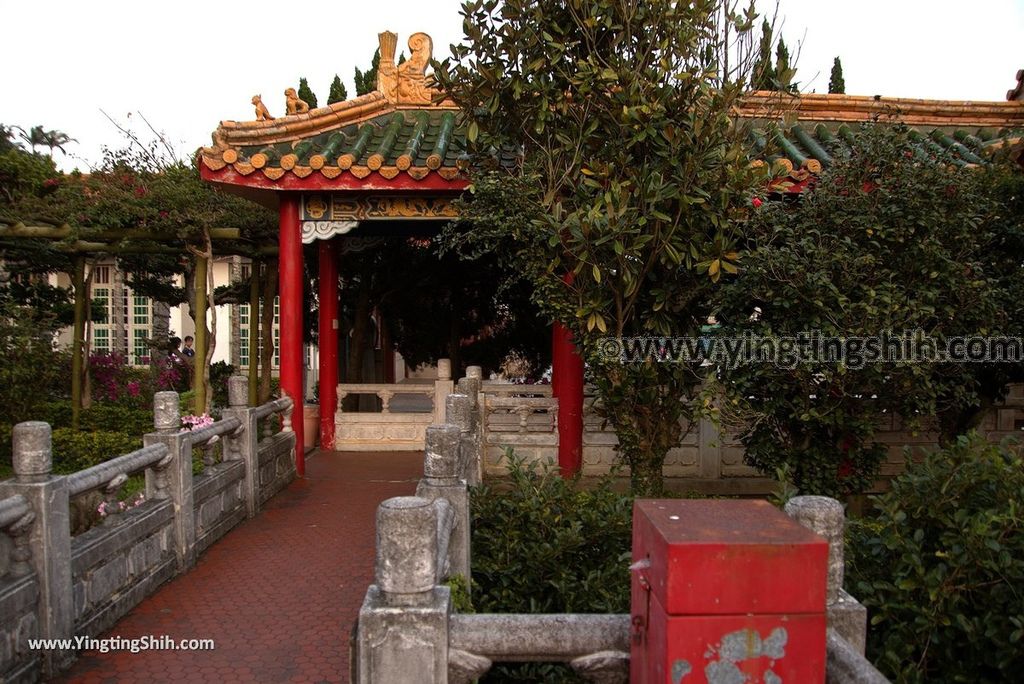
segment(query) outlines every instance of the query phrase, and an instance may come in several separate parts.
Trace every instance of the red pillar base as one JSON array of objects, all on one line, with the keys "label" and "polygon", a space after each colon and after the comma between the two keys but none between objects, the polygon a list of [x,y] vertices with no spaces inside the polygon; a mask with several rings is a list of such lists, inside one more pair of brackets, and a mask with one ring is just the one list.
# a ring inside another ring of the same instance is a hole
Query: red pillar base
[{"label": "red pillar base", "polygon": [[563,477],[570,477],[581,471],[582,465],[584,363],[573,342],[572,333],[561,323],[556,322],[553,327],[552,346],[552,375],[553,395],[557,398],[559,407],[558,416],[558,458],[560,470]]},{"label": "red pillar base", "polygon": [[304,477],[304,403],[302,334],[303,312],[303,257],[299,208],[299,197],[294,194],[281,192],[279,196],[279,249],[280,345],[280,384],[282,393],[293,399],[291,425],[296,437],[296,452],[295,457],[297,476]]}]

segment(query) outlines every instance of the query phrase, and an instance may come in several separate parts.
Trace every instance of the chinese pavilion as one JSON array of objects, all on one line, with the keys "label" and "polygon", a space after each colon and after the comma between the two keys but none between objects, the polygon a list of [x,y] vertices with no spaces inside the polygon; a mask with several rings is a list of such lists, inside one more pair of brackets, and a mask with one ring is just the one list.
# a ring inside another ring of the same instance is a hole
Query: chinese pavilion
[{"label": "chinese pavilion", "polygon": [[[296,464],[300,476],[304,473],[302,408],[303,404],[303,244],[318,243],[319,329],[320,444],[333,445],[338,376],[338,316],[337,239],[432,231],[454,216],[451,202],[469,186],[463,167],[464,134],[456,106],[433,88],[426,70],[432,51],[431,37],[417,32],[408,41],[411,59],[395,64],[396,34],[380,33],[380,62],[376,92],[311,110],[291,89],[285,92],[287,115],[275,119],[255,95],[256,121],[223,121],[213,134],[213,144],[197,153],[202,178],[279,211],[280,378],[282,391],[294,400],[292,425],[297,434]],[[832,161],[828,148],[851,140],[857,125],[885,115],[910,125],[922,158],[941,157],[962,168],[983,163],[995,150],[1003,150],[1024,162],[1023,71],[1004,102],[959,102],[816,94],[799,96],[752,92],[736,112],[737,118],[782,123],[773,127],[755,126],[749,138],[755,162],[772,164],[775,192],[799,193]],[[555,323],[552,336],[553,392],[559,403],[559,461],[564,473],[580,469],[583,431],[583,366],[567,329]]]}]

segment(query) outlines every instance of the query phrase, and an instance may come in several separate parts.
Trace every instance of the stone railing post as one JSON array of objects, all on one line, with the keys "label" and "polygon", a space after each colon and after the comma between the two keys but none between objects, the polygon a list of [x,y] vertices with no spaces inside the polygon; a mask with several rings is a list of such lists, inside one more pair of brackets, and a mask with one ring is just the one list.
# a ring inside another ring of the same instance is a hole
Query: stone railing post
[{"label": "stone railing post", "polygon": [[450,394],[447,399],[447,422],[458,427],[460,432],[459,449],[458,476],[471,486],[475,486],[481,484],[481,471],[482,467],[481,456],[479,447],[480,443],[474,399],[464,394]]},{"label": "stone railing post", "polygon": [[257,514],[259,507],[259,476],[258,431],[255,407],[248,407],[248,379],[244,376],[236,375],[229,378],[228,384],[229,407],[223,410],[223,418],[237,418],[242,426],[233,434],[225,436],[224,460],[240,460],[244,462],[245,472],[243,483],[246,501],[247,518],[252,518]]},{"label": "stone railing post", "polygon": [[863,655],[865,650],[867,623],[866,608],[843,589],[844,571],[844,547],[845,515],[843,505],[835,499],[821,496],[796,496],[785,504],[785,512],[801,524],[824,538],[829,544],[829,556],[827,598],[827,615],[829,627],[833,629]]},{"label": "stone railing post", "polygon": [[172,391],[165,391],[154,394],[154,432],[144,435],[144,445],[165,444],[168,450],[168,456],[152,468],[146,469],[146,485],[147,499],[169,498],[172,502],[174,514],[175,551],[178,563],[178,571],[183,572],[192,567],[195,561],[195,521],[192,468],[192,442],[189,435],[181,431],[179,395]]},{"label": "stone railing post", "polygon": [[484,457],[483,426],[482,421],[486,419],[482,412],[481,392],[482,388],[482,368],[478,366],[468,366],[466,372],[466,376],[458,381],[457,389],[458,393],[468,396],[470,401],[470,413],[472,417],[472,457],[464,460],[466,468],[464,472],[467,482],[472,487],[483,483],[483,461]]},{"label": "stone railing post", "polygon": [[430,501],[417,497],[399,497],[386,500],[378,507],[376,519],[377,526],[375,584],[370,586],[359,614],[357,640],[358,680],[361,684],[393,684],[397,682],[432,682],[443,684],[447,683],[448,639],[448,622],[450,610],[450,593],[449,588],[435,585],[437,566],[437,507]]},{"label": "stone railing post", "polygon": [[470,577],[470,532],[469,497],[465,482],[460,476],[460,442],[462,435],[460,428],[454,424],[432,425],[427,428],[425,442],[424,475],[416,489],[416,496],[431,501],[442,499],[447,501],[454,515],[454,523],[447,548],[448,568],[450,576],[460,575],[468,581]]},{"label": "stone railing post", "polygon": [[451,377],[451,361],[448,359],[439,359],[437,363],[438,377],[434,384],[435,389],[433,402],[434,410],[434,422],[440,424],[446,422],[446,397],[454,390],[454,383]]},{"label": "stone railing post", "polygon": [[[52,435],[50,426],[44,422],[32,421],[14,425],[12,436],[14,479],[0,483],[0,498],[20,494],[28,501],[34,518],[27,530],[28,563],[36,574],[39,590],[37,613],[40,637],[46,639],[62,639],[74,637],[74,606],[72,585],[69,492],[65,476],[52,476]],[[43,673],[48,677],[54,676],[74,659],[74,651],[54,649],[42,652]]]}]

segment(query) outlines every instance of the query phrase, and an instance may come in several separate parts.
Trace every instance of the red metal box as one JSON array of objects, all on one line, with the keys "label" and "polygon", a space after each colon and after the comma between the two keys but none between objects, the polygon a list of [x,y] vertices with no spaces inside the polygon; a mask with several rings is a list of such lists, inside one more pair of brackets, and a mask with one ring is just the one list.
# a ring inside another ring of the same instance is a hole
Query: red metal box
[{"label": "red metal box", "polygon": [[700,682],[824,682],[825,661],[825,621],[828,543],[766,502],[727,500],[637,500],[634,505],[632,603],[633,639],[630,682],[685,684]]}]

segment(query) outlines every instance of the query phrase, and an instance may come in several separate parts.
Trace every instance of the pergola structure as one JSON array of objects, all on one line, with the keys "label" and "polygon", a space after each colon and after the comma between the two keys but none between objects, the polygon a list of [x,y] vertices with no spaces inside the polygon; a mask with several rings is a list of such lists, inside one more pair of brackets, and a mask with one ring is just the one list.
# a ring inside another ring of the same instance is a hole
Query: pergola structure
[{"label": "pergola structure", "polygon": [[[319,251],[319,334],[320,440],[323,445],[334,444],[338,350],[337,237],[357,238],[422,231],[454,217],[451,201],[467,188],[463,152],[465,139],[457,107],[432,88],[425,71],[431,56],[431,38],[420,32],[409,38],[410,60],[395,64],[396,34],[379,33],[381,58],[376,92],[311,110],[291,89],[285,92],[288,115],[273,119],[259,97],[253,97],[257,120],[245,122],[223,121],[213,134],[213,145],[198,152],[202,177],[279,211],[281,389],[294,401],[292,425],[297,434],[297,470],[303,474],[302,245],[317,242]],[[772,191],[787,193],[802,192],[832,161],[828,150],[853,138],[857,124],[879,119],[900,120],[910,125],[922,158],[940,158],[959,168],[984,163],[993,150],[1008,149],[1019,160],[1024,159],[1021,132],[1024,128],[1024,103],[1013,95],[1005,102],[958,102],[836,95],[803,95],[760,92],[750,94],[735,112],[736,118],[755,121],[749,140],[754,162],[772,164]],[[558,399],[559,463],[564,473],[578,471],[582,461],[583,413],[583,363],[566,328],[556,323],[552,334],[553,394]]]}]

